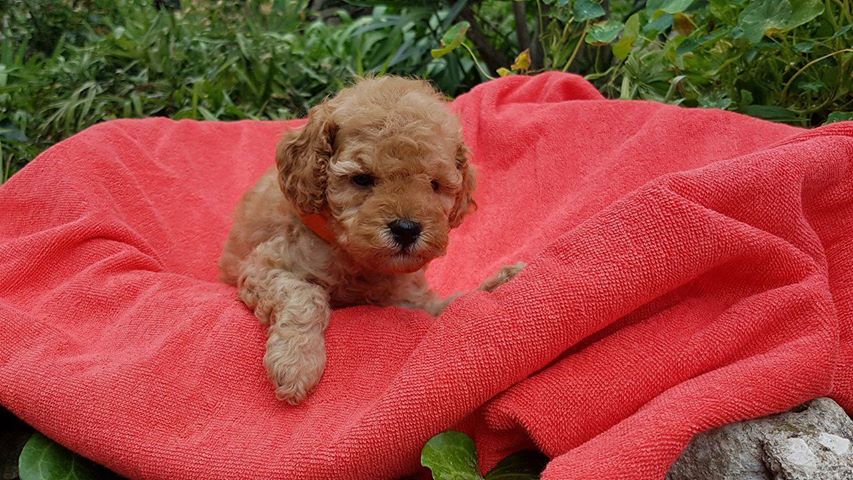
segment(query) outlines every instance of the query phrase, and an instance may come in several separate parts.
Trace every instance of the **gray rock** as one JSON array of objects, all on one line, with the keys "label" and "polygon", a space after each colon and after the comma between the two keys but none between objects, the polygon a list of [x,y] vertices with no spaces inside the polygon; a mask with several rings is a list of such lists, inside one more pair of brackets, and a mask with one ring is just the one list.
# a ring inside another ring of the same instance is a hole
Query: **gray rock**
[{"label": "gray rock", "polygon": [[667,476],[667,480],[853,480],[853,421],[838,404],[827,398],[819,398],[791,411],[781,414],[729,425],[696,436],[671,468]]},{"label": "gray rock", "polygon": [[821,446],[831,451],[837,455],[845,455],[850,449],[851,442],[848,439],[835,435],[822,432],[817,435],[817,443]]},{"label": "gray rock", "polygon": [[803,438],[798,437],[772,438],[765,443],[763,460],[773,473],[787,478],[800,480],[814,478],[818,470],[819,460],[810,446]]}]

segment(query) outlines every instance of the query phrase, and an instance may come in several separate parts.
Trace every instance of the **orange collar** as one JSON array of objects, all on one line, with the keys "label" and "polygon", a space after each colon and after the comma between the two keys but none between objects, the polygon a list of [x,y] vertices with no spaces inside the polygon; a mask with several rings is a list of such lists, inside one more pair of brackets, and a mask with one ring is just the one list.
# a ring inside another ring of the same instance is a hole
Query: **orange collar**
[{"label": "orange collar", "polygon": [[299,217],[303,224],[319,237],[327,243],[331,244],[335,243],[335,236],[328,227],[328,221],[322,214],[301,214]]}]

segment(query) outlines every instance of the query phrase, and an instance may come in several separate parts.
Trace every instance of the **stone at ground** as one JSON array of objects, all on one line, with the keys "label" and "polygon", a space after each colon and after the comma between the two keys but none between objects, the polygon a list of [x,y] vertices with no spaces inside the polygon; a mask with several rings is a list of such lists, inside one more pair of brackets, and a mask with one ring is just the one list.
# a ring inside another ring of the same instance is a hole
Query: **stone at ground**
[{"label": "stone at ground", "polygon": [[827,398],[820,398],[812,401],[797,409],[778,415],[733,424],[697,435],[670,469],[666,480],[853,480],[853,421],[838,404]]}]

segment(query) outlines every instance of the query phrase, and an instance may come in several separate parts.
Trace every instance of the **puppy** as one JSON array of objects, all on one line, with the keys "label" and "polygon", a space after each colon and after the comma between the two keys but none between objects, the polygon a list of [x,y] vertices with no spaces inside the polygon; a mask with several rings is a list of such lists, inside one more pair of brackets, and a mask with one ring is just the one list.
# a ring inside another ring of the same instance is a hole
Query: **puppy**
[{"label": "puppy", "polygon": [[[427,82],[388,76],[361,80],[312,109],[305,127],[286,133],[277,146],[276,167],[265,174],[241,201],[220,262],[223,280],[238,287],[239,297],[269,329],[264,363],[278,398],[297,405],[321,379],[325,364],[324,334],[332,308],[362,304],[393,305],[422,309],[436,316],[454,297],[441,299],[429,289],[423,272],[429,261],[445,253],[449,232],[476,208],[472,198],[475,182],[458,120],[441,97]],[[490,290],[513,277],[524,265],[517,264],[505,268],[480,288]]]}]

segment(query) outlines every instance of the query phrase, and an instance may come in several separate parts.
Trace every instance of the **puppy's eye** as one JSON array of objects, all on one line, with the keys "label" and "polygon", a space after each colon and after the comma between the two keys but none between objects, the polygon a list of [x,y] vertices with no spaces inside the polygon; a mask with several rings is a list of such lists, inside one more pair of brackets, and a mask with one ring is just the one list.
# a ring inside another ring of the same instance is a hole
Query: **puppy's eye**
[{"label": "puppy's eye", "polygon": [[440,189],[440,185],[438,181],[436,180],[432,180],[431,183],[432,188],[436,193]]},{"label": "puppy's eye", "polygon": [[356,185],[363,187],[367,187],[375,185],[375,179],[372,175],[366,174],[359,174],[352,177],[352,182]]}]

